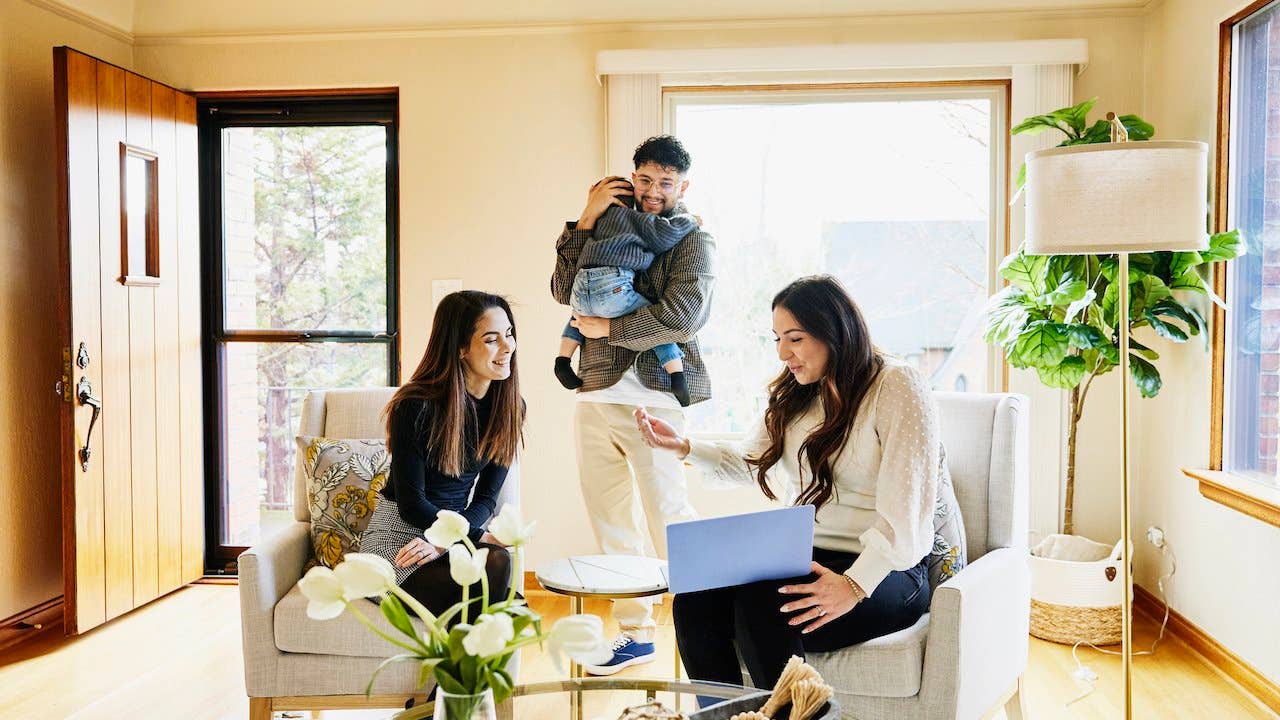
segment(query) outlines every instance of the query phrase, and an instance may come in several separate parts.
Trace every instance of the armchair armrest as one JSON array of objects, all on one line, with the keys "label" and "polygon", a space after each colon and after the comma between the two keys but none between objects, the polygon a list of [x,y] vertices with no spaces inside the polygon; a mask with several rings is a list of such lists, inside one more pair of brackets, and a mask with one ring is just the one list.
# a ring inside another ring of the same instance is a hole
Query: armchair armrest
[{"label": "armchair armrest", "polygon": [[296,521],[284,530],[268,538],[241,554],[238,559],[239,584],[246,684],[249,696],[268,696],[275,679],[279,652],[274,643],[274,607],[300,579],[302,568],[310,551],[309,524]]},{"label": "armchair armrest", "polygon": [[1030,576],[1026,549],[998,548],[984,555],[934,591],[921,692],[927,706],[947,709],[946,717],[980,717],[998,702],[1024,671],[1027,665],[1030,604]]}]

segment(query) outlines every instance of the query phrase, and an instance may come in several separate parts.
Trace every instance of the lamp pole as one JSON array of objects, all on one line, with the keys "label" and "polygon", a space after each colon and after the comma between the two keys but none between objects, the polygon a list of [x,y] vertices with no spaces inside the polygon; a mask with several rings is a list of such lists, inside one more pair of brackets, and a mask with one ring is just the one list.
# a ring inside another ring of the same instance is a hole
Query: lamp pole
[{"label": "lamp pole", "polygon": [[[1124,715],[1126,719],[1132,718],[1132,623],[1133,619],[1131,603],[1132,589],[1131,551],[1129,445],[1129,378],[1130,374],[1129,357],[1129,253],[1121,250],[1118,254],[1118,308],[1117,327],[1119,334],[1119,358],[1121,369],[1122,464],[1121,489],[1121,572],[1123,589],[1122,608],[1122,646],[1121,650],[1124,700]],[[1110,112],[1106,116],[1111,125],[1111,142],[1128,142],[1127,131],[1114,113]]]}]

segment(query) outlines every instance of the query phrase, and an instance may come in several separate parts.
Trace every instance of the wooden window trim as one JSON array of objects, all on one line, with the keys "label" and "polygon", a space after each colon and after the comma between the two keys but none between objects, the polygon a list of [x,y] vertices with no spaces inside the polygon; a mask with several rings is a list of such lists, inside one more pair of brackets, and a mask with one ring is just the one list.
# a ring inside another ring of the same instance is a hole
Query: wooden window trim
[{"label": "wooden window trim", "polygon": [[[121,254],[122,264],[120,282],[125,285],[158,287],[160,282],[159,233],[159,155],[152,150],[120,142],[120,206],[121,228]],[[130,274],[130,270],[137,259],[130,257],[129,247],[128,190],[129,183],[128,170],[130,157],[144,160],[147,176],[147,197],[145,203],[146,211],[144,233],[144,250],[145,256],[142,260],[144,274]]]},{"label": "wooden window trim", "polygon": [[[1224,470],[1226,311],[1223,307],[1215,304],[1212,310],[1211,334],[1212,372],[1210,414],[1210,447],[1208,469],[1182,468],[1187,477],[1197,480],[1199,492],[1206,498],[1273,526],[1280,527],[1280,489],[1269,487],[1251,478]],[[1215,143],[1215,181],[1213,227],[1214,232],[1227,232],[1229,195],[1232,89],[1233,37],[1235,26],[1270,4],[1275,0],[1254,0],[1219,24],[1219,37],[1217,121]],[[1225,302],[1229,302],[1226,271],[1215,267],[1212,280],[1213,291]]]},{"label": "wooden window trim", "polygon": [[[204,283],[202,300],[204,349],[205,465],[206,577],[236,576],[238,556],[249,547],[222,543],[222,479],[225,475],[222,430],[225,420],[221,394],[223,367],[221,348],[227,341],[269,343],[283,342],[303,344],[337,341],[347,344],[384,344],[387,348],[389,385],[400,384],[400,334],[399,117],[398,88],[333,89],[266,91],[257,90],[197,93],[199,126],[202,235],[202,270],[208,277],[221,278],[223,273],[220,185],[220,154],[218,140],[222,127],[238,126],[382,124],[388,131],[387,207],[387,327],[385,331],[295,330],[226,327],[224,288],[218,281]],[[218,105],[224,120],[208,120],[210,105]]]},{"label": "wooden window trim", "polygon": [[[1229,194],[1230,160],[1230,123],[1232,76],[1232,38],[1235,26],[1275,0],[1254,0],[1219,25],[1219,37],[1217,123],[1215,142],[1215,182],[1213,228],[1217,234],[1229,230],[1227,212]],[[1208,472],[1222,472],[1224,460],[1226,313],[1223,307],[1215,304],[1212,309],[1210,329],[1212,374],[1210,416],[1210,446]],[[1214,268],[1212,284],[1215,294],[1229,304],[1226,273],[1222,268]]]},{"label": "wooden window trim", "polygon": [[1189,468],[1183,468],[1182,472],[1187,476],[1198,481],[1200,495],[1208,499],[1276,527],[1280,527],[1280,489],[1275,488],[1237,474],[1218,470],[1208,470]]}]

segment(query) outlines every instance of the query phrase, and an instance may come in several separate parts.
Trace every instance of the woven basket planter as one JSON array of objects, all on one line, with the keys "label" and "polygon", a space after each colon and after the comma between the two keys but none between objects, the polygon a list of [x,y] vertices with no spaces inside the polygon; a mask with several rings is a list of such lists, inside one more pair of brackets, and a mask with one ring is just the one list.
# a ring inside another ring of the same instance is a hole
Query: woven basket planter
[{"label": "woven basket planter", "polygon": [[1042,639],[1065,644],[1084,642],[1100,645],[1120,643],[1122,630],[1123,583],[1120,570],[1120,545],[1108,546],[1082,537],[1069,535],[1050,535],[1033,548],[1029,561],[1032,579],[1030,634]]}]

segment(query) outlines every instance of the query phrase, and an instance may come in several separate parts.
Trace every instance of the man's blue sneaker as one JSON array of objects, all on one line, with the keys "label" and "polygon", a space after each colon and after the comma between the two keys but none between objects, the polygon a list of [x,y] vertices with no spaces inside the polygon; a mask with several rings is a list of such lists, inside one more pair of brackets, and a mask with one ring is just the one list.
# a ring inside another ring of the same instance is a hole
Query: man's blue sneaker
[{"label": "man's blue sneaker", "polygon": [[651,662],[655,659],[654,644],[637,642],[623,633],[612,643],[613,656],[608,662],[600,665],[584,665],[585,671],[592,675],[612,675],[629,666]]}]

